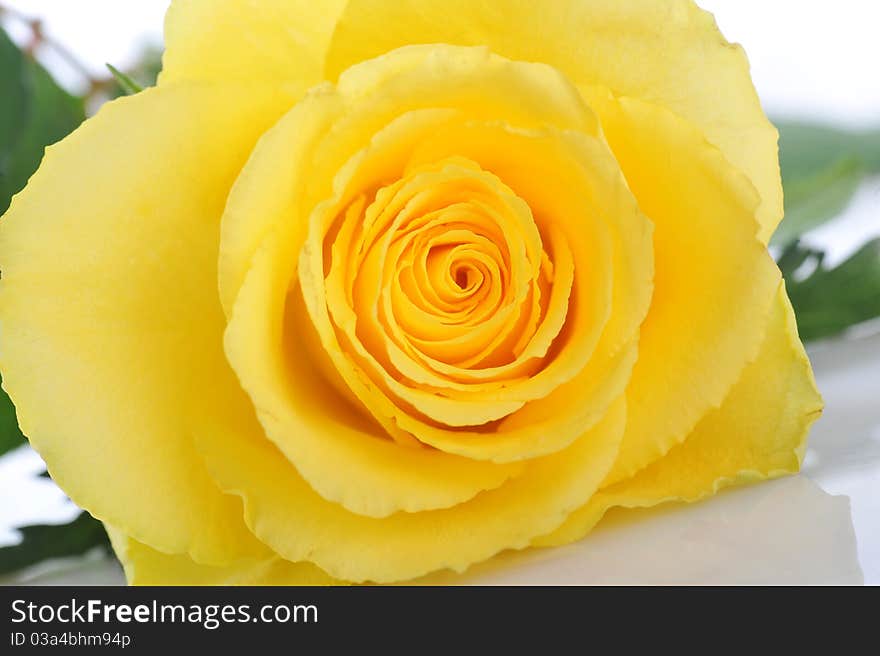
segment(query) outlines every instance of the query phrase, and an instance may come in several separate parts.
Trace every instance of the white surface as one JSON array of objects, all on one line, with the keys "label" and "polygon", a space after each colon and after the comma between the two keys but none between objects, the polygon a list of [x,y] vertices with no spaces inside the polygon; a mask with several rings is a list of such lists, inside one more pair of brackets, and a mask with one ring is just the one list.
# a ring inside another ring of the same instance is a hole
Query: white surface
[{"label": "white surface", "polygon": [[862,579],[847,496],[830,496],[803,475],[721,493],[709,502],[685,506],[672,506],[646,511],[614,511],[584,540],[564,547],[507,554],[474,568],[463,576],[434,576],[429,582],[448,584],[533,584],[662,585],[861,584]]},{"label": "white surface", "polygon": [[[812,433],[803,476],[727,492],[699,505],[616,514],[583,542],[563,548],[508,555],[452,581],[485,582],[608,583],[859,582],[862,570],[866,583],[880,582],[880,335],[860,339],[829,342],[811,349],[817,377],[828,408]],[[742,43],[748,52],[755,82],[767,110],[773,115],[825,119],[837,124],[857,126],[880,123],[880,89],[874,68],[880,57],[880,42],[875,33],[880,20],[880,3],[864,0],[699,0],[700,5],[714,12],[727,38]],[[45,19],[47,32],[76,53],[97,74],[103,75],[105,61],[124,67],[138,53],[140,43],[159,41],[166,0],[0,0],[4,4]],[[50,482],[31,476],[42,465],[34,453],[25,448],[0,462],[0,544],[16,540],[11,527],[25,521],[67,521],[77,511]],[[841,219],[812,233],[810,241],[831,248],[831,260],[838,261],[871,235],[880,233],[880,184],[868,183]],[[24,580],[33,582],[102,583],[123,581],[116,565],[93,559],[66,563],[64,571],[28,573]],[[72,87],[82,83],[74,72],[52,59],[46,63]]]},{"label": "white surface", "polygon": [[880,333],[851,341],[830,341],[809,349],[820,390],[825,398],[826,410],[813,429],[803,471],[827,492],[850,497],[860,559],[866,582],[880,585],[880,402]]}]

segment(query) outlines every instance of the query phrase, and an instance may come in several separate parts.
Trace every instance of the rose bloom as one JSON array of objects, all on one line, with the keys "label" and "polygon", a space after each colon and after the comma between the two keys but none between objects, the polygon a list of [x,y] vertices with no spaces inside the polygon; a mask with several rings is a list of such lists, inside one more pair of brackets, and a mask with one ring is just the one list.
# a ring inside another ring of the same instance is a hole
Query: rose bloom
[{"label": "rose bloom", "polygon": [[165,67],[157,87],[107,104],[70,137],[48,149],[41,167],[3,219],[0,231],[2,374],[24,430],[63,490],[106,525],[132,583],[306,583],[407,581],[443,569],[461,571],[504,550],[572,542],[586,535],[608,509],[703,499],[723,486],[797,471],[821,402],[768,241],[783,212],[775,130],[761,110],[742,50],[724,40],[712,17],[687,0],[394,0],[177,0],[167,14]]}]

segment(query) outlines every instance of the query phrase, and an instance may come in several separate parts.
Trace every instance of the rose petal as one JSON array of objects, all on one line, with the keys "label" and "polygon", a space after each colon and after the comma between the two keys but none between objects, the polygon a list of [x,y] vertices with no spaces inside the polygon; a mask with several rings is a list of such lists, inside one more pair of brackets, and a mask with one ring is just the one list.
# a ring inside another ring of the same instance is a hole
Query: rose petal
[{"label": "rose petal", "polygon": [[341,583],[329,576],[312,563],[286,561],[267,549],[261,556],[223,566],[200,565],[185,554],[167,554],[160,552],[129,537],[117,529],[105,524],[112,546],[124,569],[129,585],[192,585],[196,586],[263,585],[337,585]]},{"label": "rose petal", "polygon": [[212,385],[214,367],[226,365],[221,346],[225,322],[216,295],[216,260],[220,218],[229,188],[260,133],[275,121],[293,99],[259,85],[166,86],[109,103],[67,139],[48,149],[43,164],[0,223],[0,307],[3,383],[16,405],[21,426],[45,460],[52,475],[78,505],[161,551],[188,553],[201,562],[222,563],[255,547],[255,541],[241,524],[239,503],[218,491],[191,445],[187,420],[191,400]]},{"label": "rose petal", "polygon": [[[482,50],[438,47],[405,49],[349,72],[341,89],[357,98],[358,112],[347,116],[327,131],[310,162],[317,178],[337,172],[336,182],[356,176],[368,155],[374,155],[366,171],[376,179],[386,179],[404,168],[413,138],[450,114],[439,108],[419,110],[421,105],[451,103],[479,116],[509,116],[531,126],[540,122],[536,117],[585,131],[595,127],[580,100],[557,75],[545,68],[501,61]],[[308,341],[308,329],[295,327],[308,319],[298,312],[287,312],[293,322],[285,332],[283,324],[287,290],[293,283],[285,267],[298,251],[303,228],[296,218],[297,207],[289,203],[273,215],[241,211],[239,216],[263,219],[281,230],[266,240],[264,257],[274,261],[260,264],[263,273],[254,278],[254,293],[263,298],[247,311],[236,312],[227,335],[228,354],[269,428],[268,434],[296,464],[303,476],[323,494],[365,514],[393,512],[395,506],[385,500],[372,507],[373,499],[364,500],[362,490],[329,473],[333,470],[318,466],[314,456],[295,455],[300,432],[289,404],[297,404],[283,388],[285,367],[281,336],[292,340],[290,354],[303,347],[296,340]],[[614,210],[627,212],[634,251],[621,260],[641,273],[616,293],[626,299],[625,290],[638,289],[629,311],[620,313],[630,330],[610,339],[610,350],[597,360],[591,377],[553,400],[529,412],[535,424],[522,423],[501,445],[489,435],[457,435],[453,447],[485,459],[516,460],[563,448],[598,420],[624,386],[635,354],[632,342],[650,292],[650,226],[639,213],[605,150],[606,166],[613,170]],[[401,413],[399,405],[390,399],[373,396],[361,373],[346,362],[332,332],[323,329],[324,348],[312,349],[315,365],[340,387],[350,387],[376,417],[385,417],[385,428],[400,440],[407,434],[386,420]],[[266,157],[263,175],[245,173],[253,197],[259,195],[259,179],[273,175]],[[311,293],[323,291],[323,267],[318,263],[312,281],[302,286]],[[297,109],[280,123],[289,135],[297,132]],[[347,149],[375,134],[367,150],[352,158]],[[369,86],[379,80],[399,95],[381,93]],[[322,301],[311,299],[311,310],[327,313]],[[518,99],[511,107],[501,101],[506,95]],[[482,90],[499,86],[499,93],[487,96]],[[592,266],[597,272],[602,258],[593,258]],[[348,164],[338,161],[343,152],[351,158]],[[324,192],[309,190],[308,194],[319,199]],[[600,284],[607,284],[608,276],[596,276]],[[394,121],[400,110],[415,107]],[[303,104],[322,102],[310,96]],[[327,351],[336,362],[327,364]],[[475,89],[481,89],[479,96],[468,95]],[[266,139],[257,150],[269,147]],[[328,319],[321,319],[320,326],[328,326]],[[346,383],[339,384],[337,370]],[[281,391],[268,389],[279,383]],[[573,393],[580,403],[571,403]],[[291,157],[307,160],[294,152]],[[324,245],[316,244],[313,253]]]},{"label": "rose petal", "polygon": [[665,109],[639,100],[606,98],[601,101],[605,133],[642,210],[655,222],[654,249],[656,268],[652,305],[641,331],[639,357],[627,390],[630,415],[618,462],[606,484],[627,478],[683,440],[707,411],[720,404],[748,361],[754,358],[761,343],[780,275],[765,246],[754,236],[758,228],[753,215],[759,199],[751,184],[691,125]]},{"label": "rose petal", "polygon": [[664,105],[694,124],[735,166],[745,172],[762,196],[758,214],[761,238],[766,243],[782,216],[783,206],[777,155],[777,132],[765,116],[750,78],[748,61],[741,47],[728,43],[720,33],[712,16],[689,0],[559,0],[548,12],[531,0],[350,0],[342,13],[327,53],[326,75],[331,80],[353,64],[402,46],[417,43],[443,43],[461,45],[486,45],[494,52],[514,60],[545,62],[557,68],[578,85],[601,85],[617,94],[641,98]]},{"label": "rose petal", "polygon": [[[353,312],[343,319],[341,329],[348,331],[349,341],[341,345],[328,314],[324,293],[323,237],[337,208],[343,208],[360,187],[347,181],[384,177],[395,170],[388,152],[394,149],[382,140],[350,161],[337,178],[338,196],[328,202],[331,212],[319,207],[313,216],[312,234],[302,251],[300,270],[301,281],[310,315],[320,335],[324,349],[314,357],[329,357],[349,387],[391,435],[413,435],[422,441],[449,452],[501,462],[532,457],[565,447],[598,420],[609,404],[623,389],[628,371],[630,347],[650,297],[650,226],[638,212],[616,165],[598,140],[583,148],[589,167],[602,181],[587,181],[597,197],[610,201],[602,210],[613,221],[622,217],[630,232],[619,231],[619,241],[633,251],[619,258],[635,268],[639,275],[621,283],[616,294],[621,306],[615,315],[616,329],[608,334],[606,350],[595,361],[595,367],[583,372],[577,384],[554,398],[536,400],[526,415],[536,420],[531,425],[512,414],[505,419],[497,432],[454,431],[425,422],[405,408],[395,397],[410,401],[428,396],[423,389],[405,390],[402,384],[384,371],[359,340],[351,338],[358,316]],[[580,245],[581,260],[578,309],[589,319],[569,330],[576,342],[585,346],[588,357],[608,315],[608,295],[611,282],[607,236],[603,236],[604,223],[587,221],[581,217],[592,209],[581,202],[571,221],[577,226],[570,238]],[[498,412],[475,394],[473,399],[452,400],[443,407],[443,400],[437,397],[429,399],[444,417],[444,422],[454,426],[480,423],[484,412]],[[528,161],[545,162],[546,157],[533,158],[527,144],[518,143],[516,148],[496,150],[496,159],[508,161],[514,152],[523,170],[530,170]],[[543,184],[561,199],[578,198],[578,190],[584,188],[583,178],[561,190],[562,182],[572,183],[562,172],[556,183]],[[277,241],[286,251],[275,255],[276,267],[282,267],[298,246],[292,239],[278,236]],[[567,379],[558,377],[549,389],[560,386]],[[248,363],[258,362],[264,355],[246,358]],[[577,366],[567,374],[569,378],[579,371]],[[571,203],[562,203],[562,207],[571,211]],[[391,125],[380,136],[390,135]],[[617,355],[626,345],[627,354]],[[516,390],[505,390],[512,397]],[[383,174],[372,173],[377,167]],[[505,399],[499,394],[496,403]]]},{"label": "rose petal", "polygon": [[[223,221],[221,291],[225,308],[230,309],[252,258],[262,240],[273,228],[285,225],[305,229],[308,221],[296,212],[310,212],[314,205],[332,195],[334,178],[346,162],[368,144],[370,137],[408,112],[418,134],[427,120],[457,112],[473,118],[503,119],[515,125],[538,127],[546,124],[594,133],[599,125],[595,116],[586,108],[579,92],[553,69],[540,65],[511,62],[492,55],[486,48],[454,48],[438,45],[403,49],[351,69],[341,76],[335,89],[326,85],[316,88],[261,143],[254,153],[255,163],[245,170],[230,198],[230,207]],[[291,182],[308,180],[307,189],[289,189]],[[313,148],[319,139],[322,143],[320,158]],[[355,105],[358,111],[346,113],[346,105]],[[463,76],[469,76],[470,84],[462,85]],[[400,139],[410,150],[412,145],[407,139]]]},{"label": "rose petal", "polygon": [[178,81],[265,81],[275,83],[291,82],[302,89],[323,80],[323,57],[345,0],[258,0],[173,0],[165,20],[165,48],[160,84]]},{"label": "rose petal", "polygon": [[[321,353],[298,290],[287,296],[284,263],[291,261],[281,251],[264,249],[255,261],[236,303],[235,313],[226,333],[227,356],[252,400],[267,435],[294,464],[301,475],[323,497],[362,515],[380,517],[403,510],[413,512],[456,505],[483,490],[495,488],[519,473],[522,467],[474,461],[434,450],[401,446],[391,441],[375,423],[358,408],[345,403],[334,386],[328,383],[310,353]],[[228,398],[218,405],[247,418],[252,408],[238,403],[238,382],[225,377],[214,381],[215,394],[227,393]],[[282,333],[284,326],[299,325],[297,332]]]},{"label": "rose petal", "polygon": [[414,513],[397,513],[380,519],[351,513],[317,494],[298,474],[295,469],[262,435],[262,429],[252,417],[249,422],[243,417],[224,419],[222,409],[206,414],[202,434],[214,436],[203,452],[210,470],[223,489],[243,497],[246,521],[255,534],[281,556],[292,561],[309,560],[336,578],[354,582],[366,581],[387,582],[409,579],[444,567],[459,571],[506,548],[522,548],[534,537],[550,532],[564,521],[570,511],[588,500],[614,459],[625,419],[625,408],[622,400],[614,404],[603,420],[564,451],[531,461],[524,472],[501,487],[480,494],[468,501],[450,508]]},{"label": "rose petal", "polygon": [[535,541],[539,545],[564,544],[580,538],[592,528],[610,507],[647,507],[674,500],[693,502],[715,493],[723,487],[797,472],[804,454],[809,427],[821,414],[822,400],[816,388],[809,362],[798,337],[794,315],[784,289],[781,285],[773,307],[765,339],[757,359],[747,366],[719,409],[710,411],[699,423],[683,443],[633,477],[601,490],[584,507],[577,511],[556,531]]}]

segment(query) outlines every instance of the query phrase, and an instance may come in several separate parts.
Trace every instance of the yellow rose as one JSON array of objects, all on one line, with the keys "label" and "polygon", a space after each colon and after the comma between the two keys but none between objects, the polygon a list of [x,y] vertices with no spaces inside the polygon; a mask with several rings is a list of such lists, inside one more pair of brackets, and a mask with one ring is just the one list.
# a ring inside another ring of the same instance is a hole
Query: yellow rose
[{"label": "yellow rose", "polygon": [[2,374],[24,430],[70,497],[106,524],[131,582],[224,583],[393,582],[448,568],[459,571],[500,551],[579,540],[613,506],[635,507],[704,497],[729,484],[797,471],[808,428],[822,408],[778,271],[765,246],[783,210],[774,130],[761,111],[742,51],[724,40],[711,17],[686,0],[439,1],[178,0],[167,15],[165,68],[157,88],[110,103],[66,140],[53,148],[0,227]]}]

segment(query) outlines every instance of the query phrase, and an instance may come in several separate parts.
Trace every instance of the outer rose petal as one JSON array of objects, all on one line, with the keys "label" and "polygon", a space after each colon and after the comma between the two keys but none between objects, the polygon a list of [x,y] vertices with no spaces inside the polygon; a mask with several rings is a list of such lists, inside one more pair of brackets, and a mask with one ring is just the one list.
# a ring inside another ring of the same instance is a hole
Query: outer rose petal
[{"label": "outer rose petal", "polygon": [[595,96],[592,100],[603,115],[605,134],[644,213],[654,222],[655,280],[651,307],[641,329],[638,359],[627,390],[628,423],[620,455],[606,485],[629,477],[683,440],[710,408],[718,407],[748,361],[755,357],[766,330],[766,322],[781,275],[764,245],[755,238],[754,208],[758,199],[751,184],[694,127],[665,109],[639,100]]},{"label": "outer rose petal", "polygon": [[530,461],[524,473],[496,489],[485,491],[470,500],[450,508],[413,513],[399,512],[381,519],[357,515],[319,496],[265,437],[255,417],[238,412],[224,413],[226,406],[206,410],[200,445],[211,473],[225,491],[241,496],[245,504],[245,519],[252,532],[284,558],[293,561],[308,560],[335,577],[349,581],[391,582],[411,579],[444,567],[459,571],[502,550],[527,546],[531,540],[560,526],[571,511],[589,500],[614,459],[625,419],[625,404],[621,399],[610,408],[605,418],[572,445],[557,453]]},{"label": "outer rose petal", "polygon": [[766,243],[782,216],[782,191],[777,158],[777,132],[764,115],[750,78],[748,62],[742,48],[729,44],[720,33],[712,16],[688,0],[560,0],[546,4],[527,0],[350,0],[341,16],[327,54],[326,77],[331,80],[353,64],[404,45],[422,43],[443,43],[459,45],[486,45],[496,53],[515,60],[544,62],[556,67],[578,85],[603,85],[619,95],[634,96],[664,105],[696,125],[736,167],[745,172],[760,193],[762,201],[758,211],[761,239]]},{"label": "outer rose petal", "polygon": [[294,563],[284,560],[267,550],[259,557],[224,566],[211,566],[197,563],[185,554],[163,554],[127,536],[117,529],[105,524],[112,546],[124,569],[128,583],[132,585],[332,585],[340,583],[312,564],[304,562]]},{"label": "outer rose petal", "polygon": [[766,336],[757,359],[748,366],[719,409],[707,414],[682,444],[632,478],[603,489],[554,532],[535,541],[539,545],[564,544],[580,538],[592,528],[611,506],[646,507],[673,500],[691,502],[713,494],[724,486],[797,472],[804,454],[808,429],[822,411],[822,400],[816,388],[809,361],[798,338],[794,315],[782,284],[775,301]]},{"label": "outer rose petal", "polygon": [[346,0],[173,0],[165,21],[165,50],[160,85],[180,80],[235,81],[291,81],[308,87],[323,79],[323,58],[338,17]]},{"label": "outer rose petal", "polygon": [[216,292],[219,222],[228,190],[260,133],[294,100],[273,89],[252,85],[201,86],[155,88],[108,104],[66,140],[48,149],[41,167],[0,223],[0,307],[3,383],[15,403],[22,428],[47,463],[52,475],[79,506],[161,551],[190,554],[199,561],[221,564],[260,547],[241,524],[241,503],[219,492],[192,446],[187,421],[191,400],[213,385],[213,369],[226,364],[221,345],[225,323]]},{"label": "outer rose petal", "polygon": [[313,90],[262,136],[230,191],[222,221],[218,271],[220,299],[227,317],[231,318],[233,306],[260,245],[269,233],[280,225],[301,223],[302,241],[305,237],[307,222],[295,216],[295,209],[303,194],[301,182],[315,177],[311,160],[316,144],[339,114],[341,102],[328,88],[325,92]]}]

